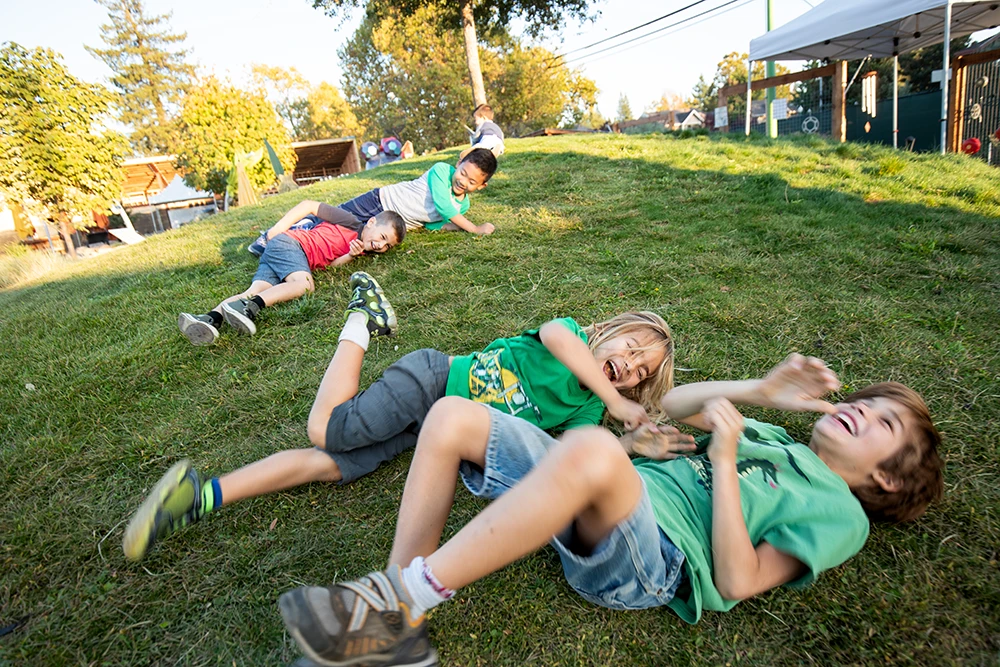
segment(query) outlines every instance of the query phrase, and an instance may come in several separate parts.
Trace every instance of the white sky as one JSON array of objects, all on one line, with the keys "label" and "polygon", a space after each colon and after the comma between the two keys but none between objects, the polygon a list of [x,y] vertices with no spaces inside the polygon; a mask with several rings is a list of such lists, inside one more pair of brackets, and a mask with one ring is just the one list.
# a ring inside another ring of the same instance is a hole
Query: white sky
[{"label": "white sky", "polygon": [[[148,13],[174,12],[170,24],[175,32],[186,31],[192,61],[199,66],[239,80],[246,76],[246,65],[257,62],[284,67],[295,67],[314,84],[325,80],[340,86],[341,71],[336,51],[350,37],[361,18],[359,10],[346,23],[326,17],[307,0],[146,0]],[[600,87],[599,108],[606,117],[614,116],[621,92],[627,96],[636,115],[667,91],[687,96],[701,74],[710,79],[722,57],[732,51],[747,52],[750,39],[765,32],[765,0],[741,0],[725,8],[717,17],[698,19],[625,48],[596,55],[574,64]],[[105,82],[111,71],[84,50],[83,45],[103,47],[98,27],[108,19],[103,7],[87,0],[37,0],[17,2],[6,1],[0,20],[0,42],[15,41],[27,47],[45,46],[60,52],[73,75],[94,82]],[[602,0],[592,5],[601,12],[595,23],[569,23],[560,35],[548,36],[545,45],[560,53],[581,47],[690,4],[693,0]],[[774,0],[775,28],[805,12],[820,0]],[[708,8],[722,4],[726,0],[710,0],[703,5],[626,36],[637,36]]]}]

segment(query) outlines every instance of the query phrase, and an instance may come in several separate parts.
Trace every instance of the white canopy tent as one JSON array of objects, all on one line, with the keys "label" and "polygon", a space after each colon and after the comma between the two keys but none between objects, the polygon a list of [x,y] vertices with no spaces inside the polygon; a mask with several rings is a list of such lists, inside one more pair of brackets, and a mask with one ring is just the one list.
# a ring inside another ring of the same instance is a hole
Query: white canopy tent
[{"label": "white canopy tent", "polygon": [[[1000,25],[1000,2],[972,0],[827,0],[796,19],[751,41],[750,61],[817,59],[842,60],[860,59],[866,56],[887,57],[944,42],[943,68],[947,73],[950,59],[949,44],[951,39]],[[948,94],[948,76],[942,79],[941,151],[945,152]]]}]

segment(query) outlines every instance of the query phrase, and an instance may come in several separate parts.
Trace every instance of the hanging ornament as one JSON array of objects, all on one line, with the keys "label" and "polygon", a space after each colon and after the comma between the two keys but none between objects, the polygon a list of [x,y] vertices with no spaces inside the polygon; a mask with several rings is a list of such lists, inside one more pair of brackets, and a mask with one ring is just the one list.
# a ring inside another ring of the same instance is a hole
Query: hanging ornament
[{"label": "hanging ornament", "polygon": [[961,146],[961,150],[966,154],[971,155],[978,153],[981,148],[981,143],[979,139],[974,137],[964,140]]}]

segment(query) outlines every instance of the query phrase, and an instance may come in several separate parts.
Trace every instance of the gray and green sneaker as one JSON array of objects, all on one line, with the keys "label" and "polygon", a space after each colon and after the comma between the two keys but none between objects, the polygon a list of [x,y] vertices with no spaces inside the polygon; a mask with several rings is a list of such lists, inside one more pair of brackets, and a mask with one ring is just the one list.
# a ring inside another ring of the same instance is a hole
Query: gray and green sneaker
[{"label": "gray and green sneaker", "polygon": [[226,322],[233,327],[240,333],[246,335],[254,335],[256,331],[255,319],[260,310],[259,306],[251,300],[242,298],[236,300],[227,302],[222,305],[222,314]]},{"label": "gray and green sneaker", "polygon": [[349,316],[352,312],[359,312],[367,315],[367,327],[371,337],[395,335],[397,327],[397,320],[394,310],[376,280],[367,273],[359,271],[351,275],[350,284],[353,291],[353,296],[346,309],[345,316]]},{"label": "gray and green sneaker", "polygon": [[401,580],[401,572],[399,566],[391,566],[387,571],[374,573],[355,581],[336,584],[331,587],[303,587],[285,593],[278,599],[279,609],[289,632],[310,659],[317,664],[337,667],[350,665],[388,667],[427,667],[438,664],[436,652],[429,642],[424,614],[414,621],[409,617],[412,599]]},{"label": "gray and green sneaker", "polygon": [[126,529],[123,541],[123,550],[128,559],[137,561],[144,557],[155,541],[164,539],[176,531],[201,519],[207,512],[202,495],[202,484],[199,476],[189,460],[185,459],[172,466],[150,491],[145,500],[133,516]]},{"label": "gray and green sneaker", "polygon": [[217,339],[219,335],[218,329],[214,326],[212,318],[208,314],[194,315],[187,313],[180,313],[178,321],[178,325],[181,332],[193,345],[200,346],[213,344]]}]

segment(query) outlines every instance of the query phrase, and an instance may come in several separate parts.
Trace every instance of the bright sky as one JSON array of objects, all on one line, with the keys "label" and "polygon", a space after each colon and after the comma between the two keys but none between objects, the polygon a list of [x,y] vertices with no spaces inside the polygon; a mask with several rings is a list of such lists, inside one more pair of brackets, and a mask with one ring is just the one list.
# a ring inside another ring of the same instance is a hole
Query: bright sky
[{"label": "bright sky", "polygon": [[[203,68],[244,80],[249,63],[257,62],[284,67],[295,67],[314,84],[324,80],[340,86],[341,71],[336,52],[359,24],[360,10],[346,22],[326,17],[306,0],[145,0],[148,13],[174,12],[170,22],[174,32],[186,31],[192,61]],[[568,56],[570,64],[581,68],[600,88],[599,107],[607,118],[615,115],[620,94],[626,94],[636,115],[667,91],[686,96],[702,74],[709,79],[723,56],[732,51],[748,52],[749,40],[765,32],[765,0],[737,0],[720,10],[624,47],[571,62],[584,53]],[[106,11],[96,3],[83,0],[36,0],[6,3],[0,33],[0,41],[15,41],[27,47],[47,46],[62,54],[72,74],[95,83],[105,81],[111,72],[83,49],[83,45],[102,47],[99,26],[107,20]],[[601,12],[594,23],[569,23],[561,35],[547,37],[546,46],[559,53],[582,47],[690,4],[694,0],[602,0],[592,6]],[[775,28],[804,13],[820,0],[774,0]],[[730,0],[709,0],[700,6],[630,34],[629,39]]]}]

